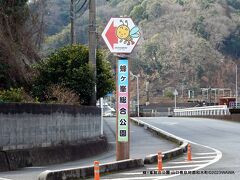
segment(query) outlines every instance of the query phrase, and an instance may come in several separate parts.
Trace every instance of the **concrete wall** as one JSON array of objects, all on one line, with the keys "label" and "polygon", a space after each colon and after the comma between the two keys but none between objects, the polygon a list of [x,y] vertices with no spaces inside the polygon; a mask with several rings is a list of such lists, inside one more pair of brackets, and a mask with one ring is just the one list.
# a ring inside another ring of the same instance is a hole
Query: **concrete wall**
[{"label": "concrete wall", "polygon": [[[83,167],[79,167],[68,169],[59,170],[51,171],[48,170],[43,172],[39,175],[38,180],[73,180],[86,179],[94,176],[94,167],[92,166],[87,166]],[[144,167],[143,160],[141,159],[128,159],[126,160],[118,161],[102,164],[100,164],[100,167],[99,167],[101,175],[110,173],[117,172],[125,170],[129,170],[138,168],[142,168]]]},{"label": "concrete wall", "polygon": [[84,158],[91,157],[104,152],[108,150],[108,145],[107,141],[105,137],[100,137],[96,138],[90,139],[78,144],[70,145],[61,145],[49,147],[41,147],[28,149],[14,150],[0,151],[0,172],[3,171],[16,170],[20,168],[26,167],[37,166],[43,166],[51,164],[57,164],[69,161],[72,161]]},{"label": "concrete wall", "polygon": [[68,105],[46,104],[37,104],[5,103],[0,105],[0,150],[11,150],[32,148],[39,147],[46,147],[64,144],[78,144],[87,139],[95,137],[100,136],[100,109],[95,107],[75,106]]}]

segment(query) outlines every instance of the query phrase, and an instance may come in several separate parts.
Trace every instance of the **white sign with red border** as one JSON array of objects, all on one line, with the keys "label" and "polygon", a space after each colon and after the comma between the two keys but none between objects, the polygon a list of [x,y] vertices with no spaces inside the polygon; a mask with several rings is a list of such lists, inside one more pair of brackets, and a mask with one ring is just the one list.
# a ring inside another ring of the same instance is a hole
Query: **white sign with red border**
[{"label": "white sign with red border", "polygon": [[118,54],[125,53],[131,53],[136,45],[140,37],[140,34],[139,29],[134,23],[131,18],[111,18],[109,21],[102,34],[102,38],[103,38],[110,51],[113,53],[120,53]]}]

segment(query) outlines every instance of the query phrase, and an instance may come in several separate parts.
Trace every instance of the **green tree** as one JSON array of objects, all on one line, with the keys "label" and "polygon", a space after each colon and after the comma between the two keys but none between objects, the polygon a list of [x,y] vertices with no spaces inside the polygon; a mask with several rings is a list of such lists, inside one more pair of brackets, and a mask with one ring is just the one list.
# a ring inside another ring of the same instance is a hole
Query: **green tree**
[{"label": "green tree", "polygon": [[161,2],[160,2],[157,0],[151,0],[151,3],[148,3],[146,7],[146,14],[147,14],[149,19],[153,20],[160,17],[162,15],[162,11]]},{"label": "green tree", "polygon": [[[53,53],[46,59],[42,61],[36,67],[38,74],[35,79],[34,85],[32,91],[34,96],[38,97],[40,101],[47,101],[48,99],[47,88],[53,84],[68,88],[73,91],[80,96],[80,104],[88,105],[92,94],[92,90],[94,85],[93,70],[92,66],[88,62],[88,48],[84,46],[80,45],[75,45],[73,46],[67,46],[58,50],[54,53]],[[97,54],[97,93],[97,98],[103,97],[114,89],[114,82],[113,77],[111,73],[111,67],[104,58],[103,54],[98,51]]]},{"label": "green tree", "polygon": [[232,33],[231,33],[229,37],[228,37],[223,41],[223,45],[222,50],[225,54],[229,55],[237,59],[238,58],[240,57],[240,50],[239,52],[240,46],[240,24],[239,27]]},{"label": "green tree", "polygon": [[97,54],[97,99],[100,99],[98,98],[103,97],[114,90],[115,88],[115,82],[113,77],[113,73],[111,70],[111,65],[108,61],[104,60],[104,57],[102,53],[98,51]]},{"label": "green tree", "polygon": [[165,92],[165,97],[172,99],[174,98],[174,95],[172,91],[168,90],[169,91]]},{"label": "green tree", "polygon": [[193,23],[193,29],[199,36],[204,38],[207,39],[208,39],[209,35],[207,31],[206,33],[204,22],[204,19],[206,19],[202,16],[199,17],[198,16],[196,22]]},{"label": "green tree", "polygon": [[146,18],[145,11],[144,7],[140,4],[140,5],[135,6],[131,12],[130,15],[130,17],[132,17],[135,23],[138,23],[142,20]]}]

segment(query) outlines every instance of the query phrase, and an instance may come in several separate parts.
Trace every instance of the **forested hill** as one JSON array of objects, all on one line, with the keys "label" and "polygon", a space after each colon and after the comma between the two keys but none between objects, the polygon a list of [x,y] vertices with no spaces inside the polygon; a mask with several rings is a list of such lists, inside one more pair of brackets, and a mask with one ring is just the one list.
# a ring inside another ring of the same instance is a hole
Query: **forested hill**
[{"label": "forested hill", "polygon": [[[234,63],[238,63],[240,59],[240,0],[108,0],[97,0],[97,19],[98,33],[100,34],[110,17],[114,17],[122,15],[131,17],[137,23],[141,30],[142,38],[132,56],[132,68],[135,74],[140,72],[142,77],[149,80],[153,93],[168,87],[180,88],[182,86],[194,89],[201,87],[234,87]],[[54,49],[69,43],[69,8],[69,0],[50,0],[49,9],[47,20],[48,27],[47,31],[48,35],[46,39],[45,49]],[[87,40],[88,14],[84,8],[79,13],[77,23],[77,32],[78,42],[85,44]],[[106,48],[106,47],[99,36],[100,48]]]}]

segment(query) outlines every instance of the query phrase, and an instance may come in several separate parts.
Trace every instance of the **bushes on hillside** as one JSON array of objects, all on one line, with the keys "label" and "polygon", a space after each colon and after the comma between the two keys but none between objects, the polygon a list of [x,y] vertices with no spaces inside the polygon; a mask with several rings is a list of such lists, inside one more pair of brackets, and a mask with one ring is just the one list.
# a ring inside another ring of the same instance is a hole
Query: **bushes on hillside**
[{"label": "bushes on hillside", "polygon": [[72,91],[78,95],[80,100],[80,104],[88,105],[93,92],[92,91],[96,80],[97,84],[97,98],[103,97],[114,89],[114,82],[112,74],[110,65],[104,58],[101,52],[97,52],[97,79],[95,80],[93,76],[93,69],[92,65],[88,63],[89,58],[88,53],[88,48],[84,46],[80,45],[76,45],[72,46],[67,46],[63,48],[59,49],[54,53],[52,53],[49,57],[42,61],[35,67],[38,73],[35,78],[32,91],[34,96],[38,97],[40,101],[49,101],[48,88],[52,85],[58,85],[64,88],[66,88]]},{"label": "bushes on hillside", "polygon": [[0,102],[7,102],[5,103],[12,102],[36,102],[36,100],[35,100],[26,93],[23,88],[9,88],[11,89],[1,90],[0,91]]},{"label": "bushes on hillside", "polygon": [[67,88],[62,87],[58,85],[51,85],[48,89],[47,93],[48,93],[49,104],[50,103],[55,103],[64,104],[79,105],[79,97],[74,91]]}]

